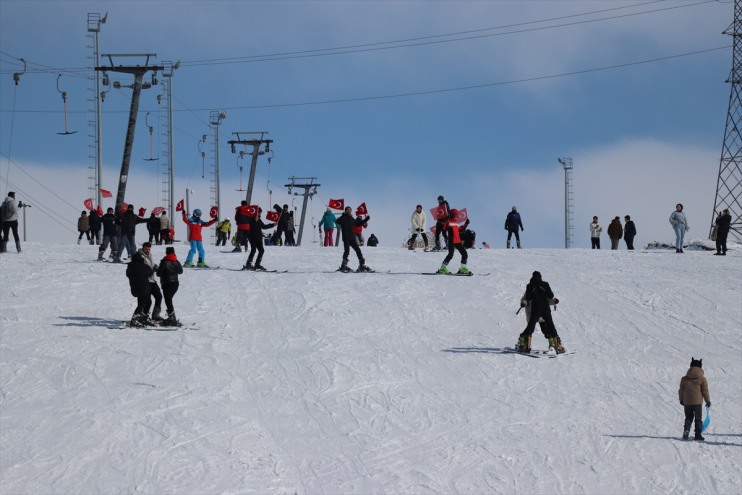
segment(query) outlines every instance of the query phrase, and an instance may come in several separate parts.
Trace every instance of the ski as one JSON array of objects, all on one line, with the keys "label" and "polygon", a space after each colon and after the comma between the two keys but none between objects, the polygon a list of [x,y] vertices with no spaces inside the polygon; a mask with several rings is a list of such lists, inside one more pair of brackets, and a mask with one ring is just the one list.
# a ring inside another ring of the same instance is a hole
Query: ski
[{"label": "ski", "polygon": [[201,267],[197,266],[187,267],[184,266],[184,268],[187,268],[197,270],[213,270],[220,269],[220,266],[211,266]]},{"label": "ski", "polygon": [[461,274],[459,273],[453,272],[445,274],[436,272],[422,272],[419,274],[424,275],[439,275],[460,276],[475,276],[473,275],[481,276],[488,276],[492,273],[476,273],[478,274],[472,273]]},{"label": "ski", "polygon": [[530,353],[526,353],[519,351],[514,348],[505,348],[501,350],[504,353],[510,353],[522,355],[530,357],[539,358],[543,357],[550,358],[557,358],[557,357],[575,354],[576,351],[572,350],[560,354],[556,354],[553,349],[546,350],[536,349],[531,349]]},{"label": "ski", "polygon": [[188,323],[177,326],[162,325],[160,324],[141,326],[132,326],[130,321],[126,320],[127,321],[121,321],[120,324],[110,326],[107,328],[120,330],[129,329],[135,329],[151,331],[165,331],[188,330],[197,330],[195,323]]}]

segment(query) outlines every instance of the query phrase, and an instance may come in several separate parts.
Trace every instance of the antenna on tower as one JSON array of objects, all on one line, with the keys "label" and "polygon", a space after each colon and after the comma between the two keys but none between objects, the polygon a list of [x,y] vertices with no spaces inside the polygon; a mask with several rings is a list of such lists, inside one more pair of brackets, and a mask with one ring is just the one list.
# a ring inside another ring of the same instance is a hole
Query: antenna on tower
[{"label": "antenna on tower", "polygon": [[734,22],[722,33],[733,36],[733,47],[732,68],[727,82],[731,87],[727,117],[720,161],[714,205],[711,221],[712,227],[719,212],[724,209],[730,209],[733,213],[733,220],[730,226],[729,234],[738,242],[742,241],[742,221],[740,217],[742,213],[742,170],[740,166],[742,159],[742,14],[742,0],[734,0]]}]

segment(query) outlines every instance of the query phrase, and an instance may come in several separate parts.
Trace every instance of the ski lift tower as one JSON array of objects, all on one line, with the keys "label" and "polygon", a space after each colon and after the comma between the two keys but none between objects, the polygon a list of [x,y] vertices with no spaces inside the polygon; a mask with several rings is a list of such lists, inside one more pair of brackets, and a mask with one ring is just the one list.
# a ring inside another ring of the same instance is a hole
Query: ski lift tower
[{"label": "ski lift tower", "polygon": [[[156,73],[164,69],[163,66],[149,65],[150,58],[157,54],[101,54],[101,56],[107,58],[110,66],[97,66],[94,70],[103,72],[105,77],[108,71],[131,74],[135,77],[132,85],[123,85],[118,81],[113,82],[113,87],[117,89],[127,87],[133,89],[127,130],[117,193],[115,207],[116,211],[120,211],[125,198],[128,176],[139,105],[142,89],[150,89],[154,84],[148,81],[143,81],[143,76],[149,71],[153,71],[152,79],[155,85],[157,84]],[[114,65],[114,58],[125,58],[137,57],[144,59],[144,65]]]},{"label": "ski lift tower", "polygon": [[573,171],[573,163],[572,158],[558,158],[558,162],[563,166],[565,173],[565,248],[568,249],[572,247],[572,234],[574,229],[573,216],[574,205],[573,188],[573,181],[572,177]]},{"label": "ski lift tower", "polygon": [[[100,190],[102,185],[102,142],[101,138],[102,124],[101,120],[102,112],[102,102],[105,94],[101,94],[101,79],[98,71],[93,70],[95,76],[90,78],[91,84],[89,89],[90,93],[88,101],[95,104],[89,111],[95,118],[88,118],[90,129],[89,135],[91,139],[89,156],[92,160],[89,176],[91,193],[94,193],[97,200],[97,205],[102,204],[102,194]],[[88,13],[87,24],[88,37],[90,43],[88,47],[90,51],[89,57],[93,68],[99,65],[99,35],[102,24],[106,23],[107,13],[103,16],[99,13]]]},{"label": "ski lift tower", "polygon": [[[242,131],[238,132],[233,132],[237,139],[227,141],[230,144],[232,153],[237,153],[236,145],[252,146],[251,156],[252,155],[250,172],[245,200],[250,204],[253,189],[258,157],[266,153],[270,153],[270,146],[274,141],[270,139],[263,139],[269,133],[265,131]],[[246,139],[242,137],[246,135],[259,135],[260,137],[256,139]],[[260,151],[260,146],[265,145],[264,151]]]},{"label": "ski lift tower", "polygon": [[[308,199],[317,194],[317,189],[321,185],[314,182],[318,179],[314,177],[306,178],[302,178],[290,177],[289,179],[292,183],[284,185],[289,189],[289,195],[293,194],[291,189],[295,188],[304,189],[303,197],[304,196],[299,232],[297,242],[297,246],[301,246],[301,243],[307,208]],[[308,181],[308,183],[297,183],[297,180],[302,181]],[[300,193],[293,193],[296,197]]]},{"label": "ski lift tower", "polygon": [[731,87],[727,117],[720,161],[715,200],[711,221],[712,227],[719,211],[729,208],[732,214],[732,223],[730,227],[730,237],[737,242],[742,242],[742,221],[740,217],[742,213],[742,170],[740,166],[742,159],[742,0],[734,0],[734,22],[723,33],[733,37],[733,47],[732,68],[727,82]]}]

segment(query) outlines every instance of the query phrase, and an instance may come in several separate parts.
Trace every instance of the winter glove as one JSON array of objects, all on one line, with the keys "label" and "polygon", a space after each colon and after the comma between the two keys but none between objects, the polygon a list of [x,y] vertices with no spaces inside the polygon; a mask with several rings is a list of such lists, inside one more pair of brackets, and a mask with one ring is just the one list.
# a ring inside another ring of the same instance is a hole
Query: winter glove
[{"label": "winter glove", "polygon": [[559,304],[559,300],[558,298],[554,298],[553,301],[554,301],[554,305],[555,305]]},{"label": "winter glove", "polygon": [[706,403],[706,407],[709,408],[711,407],[711,404],[710,403]]},{"label": "winter glove", "polygon": [[527,303],[523,301],[521,301],[520,306],[522,308],[526,307]]},{"label": "winter glove", "polygon": [[683,401],[681,400],[680,399],[680,404],[681,406],[684,405]]},{"label": "winter glove", "polygon": [[524,229],[525,228],[521,227],[521,231],[524,231]]}]

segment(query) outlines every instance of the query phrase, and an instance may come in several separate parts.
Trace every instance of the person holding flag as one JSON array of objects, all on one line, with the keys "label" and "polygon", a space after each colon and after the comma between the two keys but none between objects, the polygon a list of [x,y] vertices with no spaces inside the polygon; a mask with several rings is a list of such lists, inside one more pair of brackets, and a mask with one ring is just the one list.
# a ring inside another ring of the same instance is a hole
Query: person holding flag
[{"label": "person holding flag", "polygon": [[365,203],[362,203],[357,209],[356,213],[356,217],[354,221],[353,231],[356,236],[359,246],[364,245],[365,240],[363,234],[363,229],[367,227],[368,220],[370,219]]},{"label": "person holding flag", "polygon": [[[459,211],[455,209],[451,209],[447,221],[443,224],[446,234],[448,253],[437,273],[442,274],[450,274],[447,266],[454,256],[454,250],[458,250],[461,255],[461,264],[457,274],[464,275],[472,275],[466,265],[468,259],[468,255],[465,247],[464,247],[460,237],[460,227],[457,222],[466,215],[459,216]],[[463,229],[465,230],[469,223],[468,217],[464,224]]]},{"label": "person holding flag", "polygon": [[[267,271],[261,264],[262,258],[264,254],[264,242],[262,236],[262,231],[268,229],[273,228],[276,224],[265,224],[260,217],[262,209],[251,204],[248,209],[250,227],[248,231],[250,246],[250,254],[242,270]],[[258,254],[253,267],[252,261],[257,249]]]},{"label": "person holding flag", "polygon": [[[336,220],[336,224],[339,228],[342,237],[344,248],[342,263],[338,270],[346,273],[352,270],[347,266],[349,254],[351,247],[355,252],[359,261],[359,266],[356,272],[369,272],[373,271],[366,264],[358,243],[358,239],[354,231],[354,227],[355,221],[352,215],[352,209],[349,205],[345,209],[343,214]],[[370,216],[365,219],[366,223],[370,218]]]},{"label": "person holding flag", "polygon": [[442,195],[437,197],[438,207],[435,211],[434,219],[436,219],[435,232],[435,246],[434,251],[441,251],[440,237],[442,233],[444,239],[448,244],[448,240],[446,236],[446,230],[445,225],[448,221],[451,211],[448,203]]},{"label": "person holding flag", "polygon": [[188,218],[185,210],[183,210],[182,220],[188,225],[189,233],[190,247],[184,267],[194,267],[193,260],[194,256],[197,250],[199,254],[198,264],[194,266],[202,268],[208,268],[205,262],[205,253],[203,245],[202,231],[203,227],[209,227],[218,221],[216,216],[207,222],[201,220],[202,213],[200,209],[194,209],[192,218]]}]

